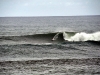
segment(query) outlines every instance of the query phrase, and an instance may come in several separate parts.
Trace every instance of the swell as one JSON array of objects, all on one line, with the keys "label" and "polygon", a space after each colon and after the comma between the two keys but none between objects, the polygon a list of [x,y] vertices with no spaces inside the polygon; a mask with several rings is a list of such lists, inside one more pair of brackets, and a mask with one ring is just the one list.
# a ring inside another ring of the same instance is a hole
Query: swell
[{"label": "swell", "polygon": [[5,65],[3,66],[8,65],[12,65],[15,64],[13,65],[17,64],[15,65],[21,64],[25,65],[32,64],[52,64],[56,65],[63,64],[73,64],[77,65],[81,64],[92,65],[100,65],[100,58],[85,58],[81,59],[50,59],[36,60],[28,60],[24,61],[26,60],[22,61],[24,60],[18,61],[0,61],[0,65],[2,66]]}]

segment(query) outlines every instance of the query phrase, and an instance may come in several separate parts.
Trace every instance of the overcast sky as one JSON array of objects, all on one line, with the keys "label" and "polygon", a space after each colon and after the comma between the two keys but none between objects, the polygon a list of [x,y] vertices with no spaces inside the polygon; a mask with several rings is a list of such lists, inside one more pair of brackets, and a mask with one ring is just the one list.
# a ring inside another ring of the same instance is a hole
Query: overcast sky
[{"label": "overcast sky", "polygon": [[100,15],[100,0],[0,0],[0,16],[66,16],[81,15]]}]

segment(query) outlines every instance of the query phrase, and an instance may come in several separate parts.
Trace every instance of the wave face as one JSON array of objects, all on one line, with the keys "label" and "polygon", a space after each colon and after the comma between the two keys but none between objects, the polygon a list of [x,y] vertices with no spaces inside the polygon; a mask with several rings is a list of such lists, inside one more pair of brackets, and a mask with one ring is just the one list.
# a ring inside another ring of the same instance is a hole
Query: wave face
[{"label": "wave face", "polygon": [[57,39],[54,41],[52,41],[53,37],[58,33],[48,33],[46,34],[39,34],[31,35],[17,36],[1,36],[0,39],[0,44],[39,44],[52,43],[59,43],[64,42],[63,35],[64,34],[59,34]]}]

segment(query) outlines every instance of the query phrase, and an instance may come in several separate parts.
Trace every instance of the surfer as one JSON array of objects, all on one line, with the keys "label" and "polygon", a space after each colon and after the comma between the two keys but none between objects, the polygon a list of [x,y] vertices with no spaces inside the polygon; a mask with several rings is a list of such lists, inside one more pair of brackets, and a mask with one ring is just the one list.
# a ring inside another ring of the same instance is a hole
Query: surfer
[{"label": "surfer", "polygon": [[57,40],[58,36],[60,33],[59,32],[53,37],[52,41]]}]

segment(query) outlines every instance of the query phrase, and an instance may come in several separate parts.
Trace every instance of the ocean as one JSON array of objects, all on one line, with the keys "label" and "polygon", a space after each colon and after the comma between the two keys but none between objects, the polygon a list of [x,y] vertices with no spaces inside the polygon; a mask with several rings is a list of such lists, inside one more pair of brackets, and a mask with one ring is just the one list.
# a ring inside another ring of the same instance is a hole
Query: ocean
[{"label": "ocean", "polygon": [[57,16],[31,17],[0,17],[0,75],[100,75],[100,17],[99,15],[93,16]]}]

